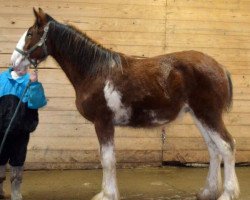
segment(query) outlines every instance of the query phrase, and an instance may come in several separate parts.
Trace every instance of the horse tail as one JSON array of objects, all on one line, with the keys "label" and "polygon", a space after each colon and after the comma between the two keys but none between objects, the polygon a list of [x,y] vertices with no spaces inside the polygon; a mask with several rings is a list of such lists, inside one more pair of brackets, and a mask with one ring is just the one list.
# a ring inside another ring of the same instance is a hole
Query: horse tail
[{"label": "horse tail", "polygon": [[226,73],[228,81],[228,96],[226,102],[226,110],[229,111],[231,109],[233,100],[233,86],[231,78],[231,75],[227,70]]}]

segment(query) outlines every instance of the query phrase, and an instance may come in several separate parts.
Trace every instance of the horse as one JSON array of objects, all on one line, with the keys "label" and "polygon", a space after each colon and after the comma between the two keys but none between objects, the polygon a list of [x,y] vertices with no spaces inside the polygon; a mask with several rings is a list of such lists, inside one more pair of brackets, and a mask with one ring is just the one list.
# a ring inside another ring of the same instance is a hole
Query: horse
[{"label": "horse", "polygon": [[[108,49],[98,43],[72,25],[60,23],[46,13],[41,8],[37,10],[33,8],[35,22],[23,35],[17,44],[11,58],[13,66],[24,65],[30,63],[36,66],[49,56],[53,57],[65,73],[74,88],[76,96],[75,104],[80,114],[94,124],[100,147],[100,155],[103,172],[102,188],[101,192],[94,196],[92,200],[120,200],[117,184],[116,173],[116,163],[114,141],[114,134],[115,126],[124,126],[148,128],[167,124],[175,120],[181,112],[190,113],[202,135],[207,145],[210,157],[210,164],[205,186],[197,195],[198,200],[228,200],[237,199],[240,192],[237,177],[235,171],[235,142],[225,126],[222,115],[229,110],[232,103],[233,91],[232,83],[229,72],[213,58],[201,52],[195,51],[188,51],[176,52],[149,58],[138,58]],[[223,159],[224,165],[224,185],[221,176],[221,165]]]}]

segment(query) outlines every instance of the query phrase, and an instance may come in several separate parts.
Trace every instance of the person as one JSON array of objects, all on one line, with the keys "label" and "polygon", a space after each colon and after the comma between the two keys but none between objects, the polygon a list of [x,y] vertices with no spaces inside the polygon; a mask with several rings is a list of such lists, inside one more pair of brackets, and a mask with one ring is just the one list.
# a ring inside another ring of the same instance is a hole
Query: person
[{"label": "person", "polygon": [[0,142],[2,142],[4,135],[21,97],[30,80],[30,85],[26,93],[21,100],[21,104],[17,114],[11,126],[2,150],[0,157],[0,199],[3,199],[7,197],[4,192],[3,187],[3,183],[6,178],[5,172],[7,163],[9,163],[10,167],[11,195],[11,200],[22,200],[21,189],[22,178],[24,162],[25,162],[27,151],[27,147],[31,133],[35,130],[38,124],[38,109],[46,105],[47,101],[45,97],[43,86],[38,80],[38,75],[36,71],[28,74],[28,66],[16,67],[11,66],[10,68],[0,74]]}]

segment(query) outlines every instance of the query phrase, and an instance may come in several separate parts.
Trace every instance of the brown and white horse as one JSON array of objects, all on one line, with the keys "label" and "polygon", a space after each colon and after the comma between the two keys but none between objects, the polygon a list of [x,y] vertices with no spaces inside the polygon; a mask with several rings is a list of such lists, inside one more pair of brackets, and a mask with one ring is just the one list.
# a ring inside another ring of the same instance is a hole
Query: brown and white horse
[{"label": "brown and white horse", "polygon": [[[236,199],[239,194],[238,180],[235,171],[235,149],[234,140],[228,132],[223,122],[222,115],[230,106],[232,101],[232,83],[229,75],[221,65],[212,58],[200,52],[192,51],[177,52],[150,58],[139,59],[106,49],[72,26],[61,24],[45,13],[39,7],[39,11],[33,10],[36,18],[34,25],[27,30],[19,41],[17,47],[12,56],[12,65],[24,65],[30,62],[37,64],[49,55],[53,57],[61,67],[74,87],[76,94],[76,107],[83,117],[93,122],[100,145],[101,160],[103,171],[102,191],[92,199],[97,200],[119,200],[119,195],[116,178],[116,166],[114,147],[114,126],[149,127],[165,124],[172,121],[183,111],[190,113],[206,142],[210,156],[210,165],[205,187],[196,197],[201,200],[229,200]],[[221,172],[221,167],[222,158],[224,163],[224,184],[222,187]]]}]

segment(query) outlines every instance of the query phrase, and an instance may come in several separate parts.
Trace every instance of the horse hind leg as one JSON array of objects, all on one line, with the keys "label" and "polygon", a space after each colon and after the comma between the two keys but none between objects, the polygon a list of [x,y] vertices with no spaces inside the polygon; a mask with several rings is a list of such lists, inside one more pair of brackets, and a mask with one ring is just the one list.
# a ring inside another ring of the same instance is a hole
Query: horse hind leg
[{"label": "horse hind leg", "polygon": [[99,140],[100,146],[100,150],[101,162],[103,169],[102,191],[91,199],[94,200],[119,200],[119,194],[117,186],[116,173],[116,162],[114,148],[114,130],[113,125],[109,126],[106,124],[102,126],[101,124],[105,124],[103,123],[96,123],[95,126],[96,132]]},{"label": "horse hind leg", "polygon": [[[221,131],[221,134],[216,134],[212,131],[210,135],[211,138],[216,145],[223,159],[224,165],[224,191],[218,200],[231,200],[236,199],[239,197],[239,193],[240,193],[238,181],[235,170],[235,152],[234,141],[226,129],[223,124],[223,127]],[[224,138],[220,135],[228,136]]]},{"label": "horse hind leg", "polygon": [[208,149],[210,157],[210,162],[208,175],[206,181],[205,187],[197,194],[197,199],[200,200],[216,200],[222,194],[222,190],[221,169],[221,161],[222,159],[218,149],[215,144],[212,140],[209,135],[209,129],[205,126],[197,119],[193,116],[197,126],[201,133],[208,147]]},{"label": "horse hind leg", "polygon": [[[214,181],[209,181],[209,179],[214,176],[210,174],[216,174],[212,171],[218,168],[219,171],[219,161],[215,162],[215,158],[222,157],[224,164],[224,180],[223,191],[217,200],[232,200],[238,198],[239,194],[239,186],[237,178],[235,171],[235,153],[234,140],[225,128],[221,114],[220,117],[212,116],[217,119],[217,123],[211,123],[211,121],[204,117],[205,118],[199,117],[203,120],[196,120],[197,125],[201,127],[206,133],[206,137],[209,142],[210,140],[209,147],[210,157],[211,157],[209,173],[208,177],[208,185]],[[211,193],[209,199],[217,199]],[[214,159],[213,153],[216,152],[216,156]],[[220,194],[219,190],[216,194]],[[220,179],[218,177],[217,181]],[[206,197],[202,199],[207,199]]]}]

